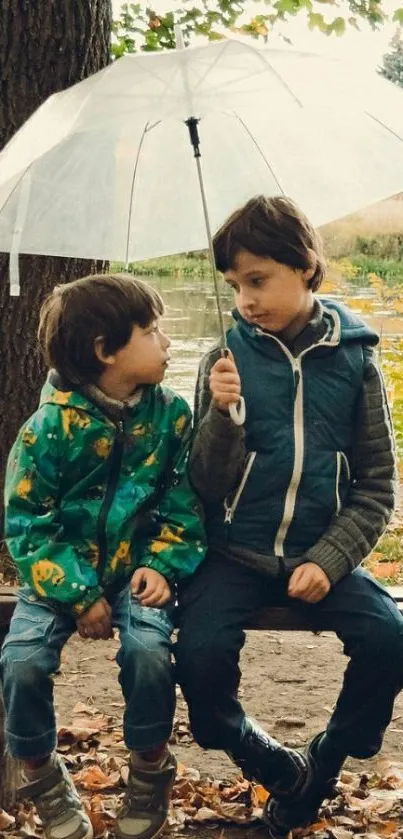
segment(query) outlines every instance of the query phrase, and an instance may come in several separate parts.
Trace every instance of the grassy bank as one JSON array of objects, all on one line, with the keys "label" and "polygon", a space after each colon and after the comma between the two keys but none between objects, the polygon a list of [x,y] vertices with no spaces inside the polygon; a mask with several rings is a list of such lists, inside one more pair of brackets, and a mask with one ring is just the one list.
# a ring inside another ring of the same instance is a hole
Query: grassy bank
[{"label": "grassy bank", "polygon": [[[200,277],[207,277],[211,272],[208,254],[204,252],[190,254],[182,254],[157,258],[133,263],[129,265],[129,272],[141,277],[156,277],[170,276],[185,277],[189,276]],[[111,269],[115,271],[120,271],[124,270],[122,263],[113,263]]]}]

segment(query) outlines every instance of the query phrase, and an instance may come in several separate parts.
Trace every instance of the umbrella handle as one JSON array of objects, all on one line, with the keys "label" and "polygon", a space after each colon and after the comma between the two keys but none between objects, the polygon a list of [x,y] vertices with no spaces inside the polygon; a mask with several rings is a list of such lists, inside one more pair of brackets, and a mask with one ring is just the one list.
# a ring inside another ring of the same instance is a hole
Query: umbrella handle
[{"label": "umbrella handle", "polygon": [[235,425],[242,426],[245,422],[246,416],[245,401],[242,395],[237,403],[233,403],[229,405],[229,413],[231,418]]}]

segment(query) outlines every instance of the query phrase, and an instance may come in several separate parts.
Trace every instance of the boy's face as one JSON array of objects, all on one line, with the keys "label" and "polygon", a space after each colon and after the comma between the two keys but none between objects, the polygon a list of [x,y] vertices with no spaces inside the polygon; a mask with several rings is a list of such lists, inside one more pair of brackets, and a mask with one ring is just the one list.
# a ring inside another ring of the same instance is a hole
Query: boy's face
[{"label": "boy's face", "polygon": [[122,385],[126,385],[134,390],[138,385],[151,384],[156,384],[163,381],[170,357],[168,351],[171,342],[167,335],[161,330],[159,320],[155,319],[145,328],[135,325],[128,343],[109,358],[114,360],[108,365],[109,371],[115,381],[120,381]]},{"label": "boy's face", "polygon": [[274,334],[281,333],[288,338],[294,338],[309,320],[314,304],[313,292],[308,285],[314,274],[316,268],[311,268],[306,271],[291,268],[270,258],[257,256],[246,250],[240,250],[236,259],[235,267],[224,274],[225,280],[234,290],[236,308],[247,321]]}]

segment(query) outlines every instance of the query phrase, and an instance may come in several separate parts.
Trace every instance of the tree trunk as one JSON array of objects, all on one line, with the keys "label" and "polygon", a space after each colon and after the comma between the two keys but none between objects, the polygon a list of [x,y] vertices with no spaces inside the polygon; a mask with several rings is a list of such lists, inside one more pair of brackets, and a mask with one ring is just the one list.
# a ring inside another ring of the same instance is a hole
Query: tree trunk
[{"label": "tree trunk", "polygon": [[[106,66],[109,58],[112,12],[110,0],[0,0],[0,150],[31,114],[49,95],[66,88]],[[90,273],[96,266],[89,261],[39,257],[20,257],[21,298],[10,298],[8,288],[8,256],[0,255],[0,494],[1,499],[7,456],[21,424],[35,409],[45,371],[36,346],[36,335],[39,307],[46,294],[56,285]],[[18,768],[4,753],[4,710],[0,690],[0,806],[7,807],[12,801]],[[1,559],[1,541],[0,537],[0,571],[4,570],[6,555],[3,548],[3,565]]]},{"label": "tree trunk", "polygon": [[[66,88],[104,67],[109,60],[112,12],[110,0],[0,0],[0,150],[31,113],[50,95]],[[56,285],[94,271],[94,262],[40,257],[20,257],[21,296],[16,298],[9,297],[8,256],[0,254],[0,495],[1,499],[7,456],[21,424],[35,409],[45,372],[36,345],[36,335],[39,307],[46,294]],[[4,570],[5,554],[3,549],[3,566],[0,553],[0,571]]]}]

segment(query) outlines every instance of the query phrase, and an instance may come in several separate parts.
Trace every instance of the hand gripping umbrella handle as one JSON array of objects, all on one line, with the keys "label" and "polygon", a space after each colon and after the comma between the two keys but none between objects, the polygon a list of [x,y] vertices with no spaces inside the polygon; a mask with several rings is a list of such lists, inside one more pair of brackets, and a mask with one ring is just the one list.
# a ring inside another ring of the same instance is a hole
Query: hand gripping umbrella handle
[{"label": "hand gripping umbrella handle", "polygon": [[245,401],[242,395],[237,403],[233,403],[229,405],[229,413],[231,418],[235,425],[240,426],[244,424],[246,416]]}]

